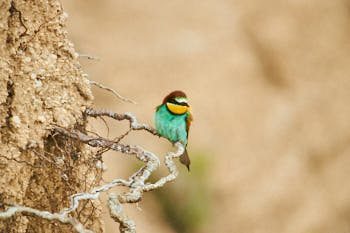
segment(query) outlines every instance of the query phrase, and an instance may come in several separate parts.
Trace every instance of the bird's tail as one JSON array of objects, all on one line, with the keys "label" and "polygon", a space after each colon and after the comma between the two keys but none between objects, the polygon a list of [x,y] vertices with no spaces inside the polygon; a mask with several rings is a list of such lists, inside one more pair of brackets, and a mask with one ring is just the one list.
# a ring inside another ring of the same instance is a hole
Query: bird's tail
[{"label": "bird's tail", "polygon": [[186,148],[184,152],[180,157],[180,162],[186,166],[189,172],[190,170],[190,161],[187,151],[187,150]]}]

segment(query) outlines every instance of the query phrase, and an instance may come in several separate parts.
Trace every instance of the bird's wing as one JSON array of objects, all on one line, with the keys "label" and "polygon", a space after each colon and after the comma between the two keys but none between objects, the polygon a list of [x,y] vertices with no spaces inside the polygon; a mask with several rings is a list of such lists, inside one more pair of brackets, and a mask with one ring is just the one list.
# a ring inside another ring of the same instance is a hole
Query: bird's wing
[{"label": "bird's wing", "polygon": [[159,104],[156,108],[156,112],[162,107],[162,103],[160,106]]},{"label": "bird's wing", "polygon": [[186,126],[187,134],[187,138],[188,136],[188,135],[191,123],[193,121],[193,117],[191,111],[189,111],[187,112],[186,121],[187,125],[186,123],[187,128]]}]

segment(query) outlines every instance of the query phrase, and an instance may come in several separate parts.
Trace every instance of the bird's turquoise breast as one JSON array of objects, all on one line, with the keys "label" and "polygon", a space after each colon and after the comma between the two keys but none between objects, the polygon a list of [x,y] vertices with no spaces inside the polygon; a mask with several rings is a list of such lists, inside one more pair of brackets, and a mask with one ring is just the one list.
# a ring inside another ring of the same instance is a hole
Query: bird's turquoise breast
[{"label": "bird's turquoise breast", "polygon": [[186,148],[187,142],[187,133],[186,126],[187,124],[186,119],[187,113],[180,115],[174,115],[170,113],[165,105],[162,105],[158,110],[155,115],[155,126],[159,134],[173,142],[180,141]]}]

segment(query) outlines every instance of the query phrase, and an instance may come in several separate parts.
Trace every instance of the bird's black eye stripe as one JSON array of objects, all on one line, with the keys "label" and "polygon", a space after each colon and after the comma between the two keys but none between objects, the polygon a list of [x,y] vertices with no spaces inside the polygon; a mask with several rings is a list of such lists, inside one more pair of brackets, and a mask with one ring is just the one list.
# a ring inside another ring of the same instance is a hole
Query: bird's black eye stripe
[{"label": "bird's black eye stripe", "polygon": [[169,99],[168,102],[174,104],[184,106],[190,107],[189,106],[187,103],[183,102],[179,103],[181,102],[178,102],[174,99]]}]

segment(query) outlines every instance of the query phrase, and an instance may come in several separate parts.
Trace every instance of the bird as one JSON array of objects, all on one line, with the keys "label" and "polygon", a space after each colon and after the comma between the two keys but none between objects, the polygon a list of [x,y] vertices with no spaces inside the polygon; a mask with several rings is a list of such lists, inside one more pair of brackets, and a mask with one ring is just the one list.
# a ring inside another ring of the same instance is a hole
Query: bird
[{"label": "bird", "polygon": [[167,95],[163,100],[162,104],[157,106],[154,118],[156,130],[157,130],[159,135],[167,139],[173,143],[178,142],[182,144],[185,149],[183,154],[180,157],[180,162],[186,166],[189,172],[190,170],[190,159],[187,152],[188,135],[191,123],[193,121],[193,117],[191,111],[191,107],[189,106],[186,94],[180,90],[176,90]]}]

